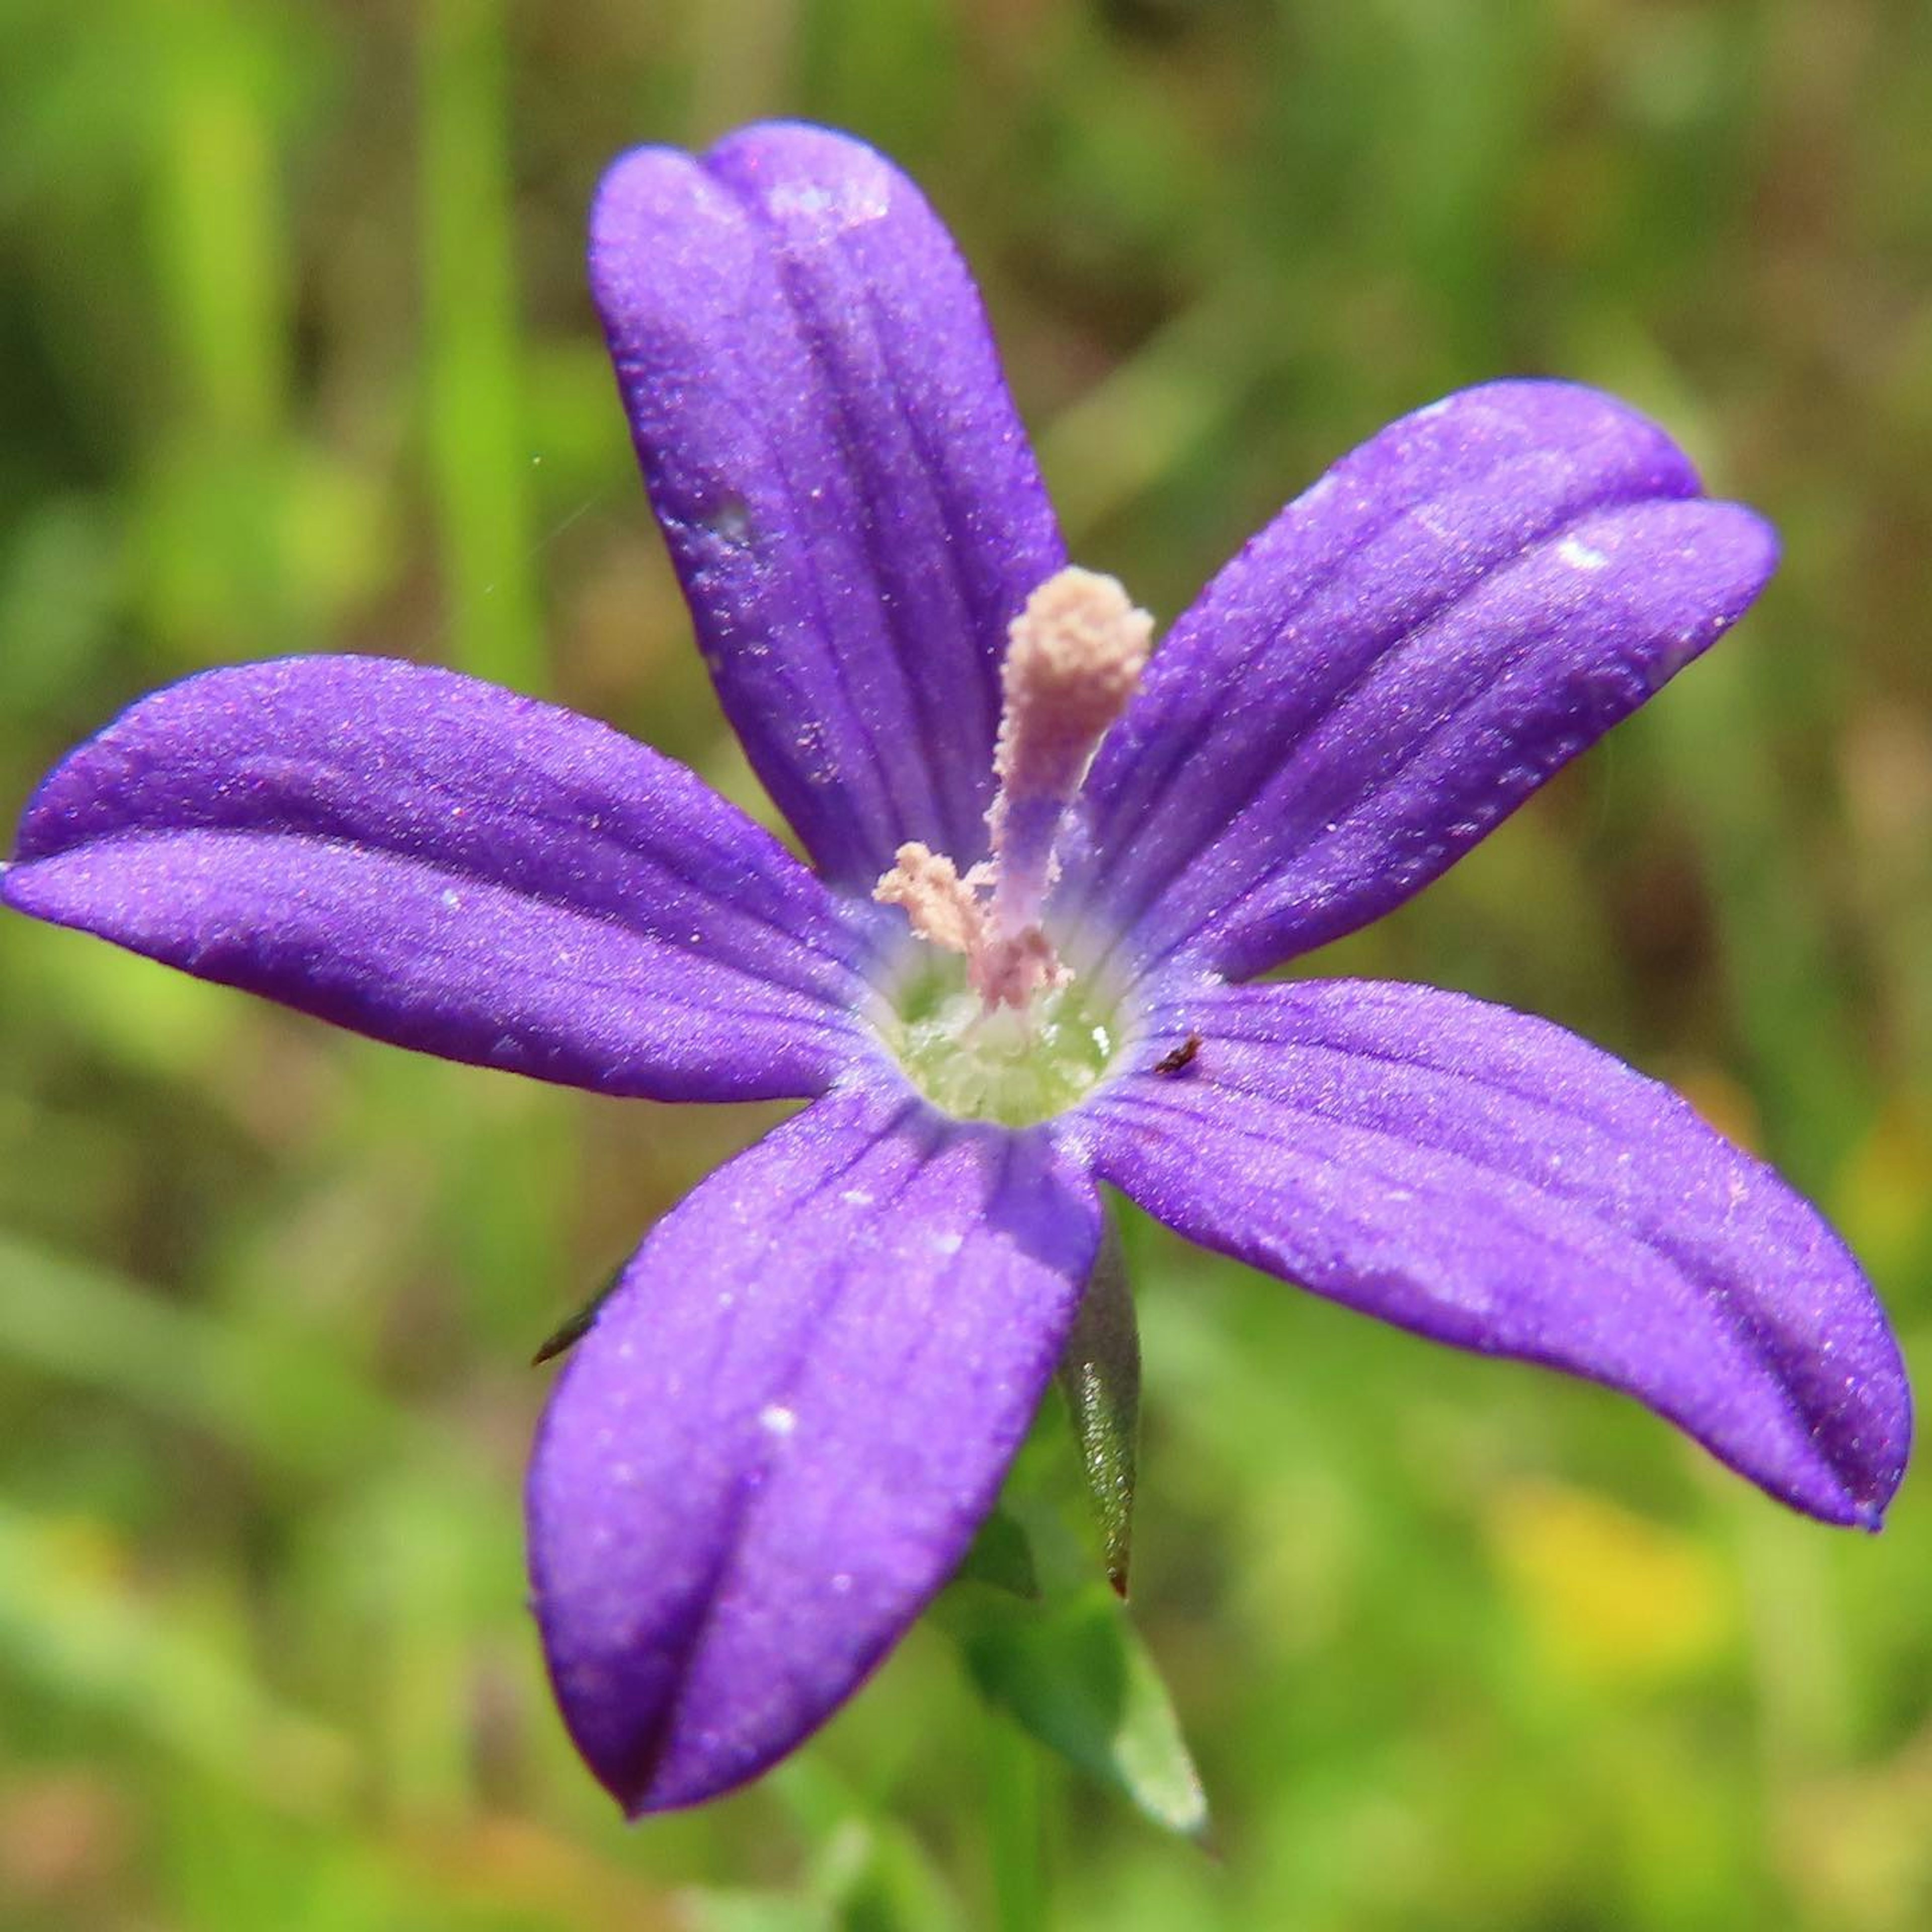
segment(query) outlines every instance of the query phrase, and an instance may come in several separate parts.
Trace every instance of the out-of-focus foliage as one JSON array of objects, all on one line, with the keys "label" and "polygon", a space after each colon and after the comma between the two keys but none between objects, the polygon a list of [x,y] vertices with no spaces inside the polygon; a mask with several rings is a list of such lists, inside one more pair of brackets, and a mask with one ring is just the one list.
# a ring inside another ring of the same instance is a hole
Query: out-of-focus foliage
[{"label": "out-of-focus foliage", "polygon": [[[1553,1016],[1670,1078],[1821,1199],[1869,1262],[1923,1375],[1932,1358],[1932,10],[1911,0],[1562,0],[1544,7],[1356,0],[12,0],[0,13],[0,809],[72,741],[154,683],[232,658],[346,648],[447,662],[564,698],[647,736],[748,799],[649,524],[580,277],[582,211],[601,164],[637,140],[694,142],[771,112],[838,121],[892,148],[925,184],[973,256],[1078,553],[1167,616],[1282,499],[1396,412],[1499,372],[1562,372],[1631,396],[1784,531],[1784,573],[1737,635],[1418,902],[1331,964],[1454,984]],[[526,1357],[669,1202],[769,1117],[608,1103],[372,1048],[62,934],[0,925],[0,1924],[121,1932],[865,1928],[1712,1928],[1915,1932],[1932,1917],[1932,1507],[1912,1482],[1876,1541],[1790,1520],[1637,1412],[1591,1388],[1429,1349],[1128,1223],[1147,1357],[1135,1612],[1173,1688],[1214,1803],[1217,1857],[1159,1834],[985,1708],[944,1637],[922,1630],[814,1749],[758,1788],[704,1812],[626,1831],[563,1743],[522,1609],[517,1485],[546,1378]]]}]

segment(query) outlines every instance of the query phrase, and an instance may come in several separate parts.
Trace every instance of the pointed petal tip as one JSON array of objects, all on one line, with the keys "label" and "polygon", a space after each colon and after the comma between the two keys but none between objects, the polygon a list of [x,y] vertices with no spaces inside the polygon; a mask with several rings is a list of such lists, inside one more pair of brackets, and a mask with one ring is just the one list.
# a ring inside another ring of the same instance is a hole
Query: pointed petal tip
[{"label": "pointed petal tip", "polygon": [[1720,500],[1706,500],[1701,506],[1711,530],[1714,547],[1720,548],[1726,569],[1712,572],[1714,580],[1729,579],[1724,590],[1714,582],[1712,600],[1714,608],[1713,638],[1737,621],[1760,594],[1780,564],[1782,543],[1774,528],[1762,514],[1746,505]]},{"label": "pointed petal tip", "polygon": [[640,1772],[633,1767],[607,1774],[586,1756],[591,1770],[618,1805],[627,1823],[637,1826],[650,1818],[691,1808],[730,1796],[762,1774],[774,1760],[767,1759],[722,1774],[716,1771],[693,1774],[690,1768],[655,1762]]},{"label": "pointed petal tip", "polygon": [[[1856,1530],[1874,1536],[1882,1531],[1903,1472],[1888,1472],[1874,1485],[1868,1476],[1839,1477],[1840,1486],[1816,1494],[1766,1490],[1768,1493],[1796,1512],[1829,1528]],[[1740,1471],[1748,1480],[1756,1480],[1749,1472]]]},{"label": "pointed petal tip", "polygon": [[1828,1394],[1814,1396],[1813,1442],[1826,1472],[1822,1507],[1810,1498],[1786,1493],[1781,1498],[1828,1525],[1879,1533],[1907,1472],[1914,1442],[1913,1401],[1907,1370],[1888,1322],[1855,1257],[1840,1244],[1846,1277],[1864,1288],[1870,1318],[1860,1335],[1836,1335],[1829,1346],[1830,1357],[1842,1364],[1848,1358],[1858,1364]]},{"label": "pointed petal tip", "polygon": [[1886,1527],[1887,1517],[1906,1473],[1909,1450],[1910,1420],[1906,1419],[1902,1432],[1906,1442],[1878,1477],[1862,1493],[1852,1496],[1842,1525],[1875,1536]]},{"label": "pointed petal tip", "polygon": [[574,1668],[563,1649],[569,1627],[568,1606],[546,1606],[541,1589],[530,1606],[544,1648],[553,1694],[567,1735],[585,1766],[629,1822],[694,1807],[729,1795],[762,1774],[801,1740],[782,1737],[753,1744],[730,1730],[728,1710],[716,1725],[691,1722],[688,1713],[666,1708],[663,1684],[647,1669],[626,1676],[623,1667],[595,1658]]},{"label": "pointed petal tip", "polygon": [[1847,1490],[1834,1497],[1818,1500],[1772,1493],[1775,1499],[1786,1503],[1796,1512],[1829,1528],[1859,1531],[1868,1535],[1876,1535],[1885,1528],[1886,1516],[1898,1484],[1894,1479],[1877,1496],[1861,1496]]},{"label": "pointed petal tip", "polygon": [[1768,579],[1782,562],[1783,541],[1775,527],[1760,513],[1746,505],[1732,504],[1729,506],[1750,526],[1762,558],[1762,579]]}]

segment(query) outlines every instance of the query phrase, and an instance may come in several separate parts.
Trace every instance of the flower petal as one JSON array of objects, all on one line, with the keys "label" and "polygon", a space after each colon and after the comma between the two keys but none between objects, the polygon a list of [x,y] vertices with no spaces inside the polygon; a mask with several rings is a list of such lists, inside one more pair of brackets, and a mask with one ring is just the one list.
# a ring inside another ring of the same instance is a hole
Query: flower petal
[{"label": "flower petal", "polygon": [[952,242],[914,186],[880,156],[854,140],[818,129],[778,124],[744,130],[700,158],[663,148],[635,150],[606,175],[592,212],[590,268],[644,474],[722,699],[758,772],[829,880],[868,888],[910,839],[969,864],[984,852],[1005,628],[1029,592],[1065,562],[1064,544],[999,368],[977,295]]},{"label": "flower petal", "polygon": [[1394,907],[1447,868],[1561,766],[1649,697],[1742,614],[1774,566],[1774,540],[1749,511],[1702,500],[1689,464],[1656,427],[1604,395],[1557,382],[1510,382],[1468,391],[1400,422],[1346,459],[1288,508],[1216,579],[1157,655],[1142,696],[1105,747],[1090,782],[1091,859],[1084,884],[1071,857],[1066,910],[1092,911],[1142,970],[1176,952],[1240,979],[1346,934]]},{"label": "flower petal", "polygon": [[994,1495],[1054,1367],[1100,1238],[1100,1205],[1085,1175],[1057,1156],[1045,1130],[1020,1133],[947,1121],[900,1090],[876,1096],[844,1091],[820,1102],[709,1180],[653,1232],[569,1364],[542,1426],[527,1496],[535,1603],[565,1720],[592,1769],[632,1814],[697,1802],[738,1785],[796,1744],[858,1686],[956,1566]]},{"label": "flower petal", "polygon": [[239,667],[195,677],[146,698],[58,766],[30,802],[0,896],[20,911],[90,932],[205,978],[241,987],[372,1036],[428,1052],[608,1092],[671,1099],[797,1096],[824,1090],[856,1048],[869,909],[844,908],[777,843],[683,768],[594,722],[454,674],[378,659],[322,656]]},{"label": "flower petal", "polygon": [[1852,1258],[1820,1216],[1766,1167],[1724,1140],[1670,1092],[1551,1024],[1435,989],[1367,982],[1313,982],[1205,991],[1156,1018],[1160,1028],[1198,1031],[1203,1043],[1182,1073],[1132,1075],[1090,1103],[1099,1172],[1180,1233],[1340,1301],[1445,1342],[1550,1364],[1627,1390],[1686,1430],[1729,1465],[1796,1507],[1829,1521],[1875,1527],[1901,1475],[1910,1438],[1910,1394],[1886,1319]]}]

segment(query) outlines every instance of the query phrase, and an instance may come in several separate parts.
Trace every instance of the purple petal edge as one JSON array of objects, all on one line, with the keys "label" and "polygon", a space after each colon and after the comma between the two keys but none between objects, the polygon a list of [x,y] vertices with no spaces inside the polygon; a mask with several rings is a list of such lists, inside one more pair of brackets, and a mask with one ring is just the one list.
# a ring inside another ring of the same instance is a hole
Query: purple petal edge
[{"label": "purple petal edge", "polygon": [[1103,749],[1090,782],[1088,849],[1068,855],[1066,912],[1119,933],[1122,968],[1151,970],[1168,957],[1241,980],[1347,934],[1410,897],[1494,827],[1555,771],[1643,702],[1742,614],[1774,567],[1775,538],[1750,511],[1703,500],[1689,463],[1654,424],[1599,393],[1556,382],[1509,382],[1466,392],[1399,422],[1345,460],[1289,507],[1216,578],[1158,652],[1142,694]]},{"label": "purple petal edge", "polygon": [[1178,993],[1152,1019],[1157,1037],[1192,1029],[1202,1043],[1182,1075],[1137,1074],[1110,1084],[1086,1110],[1099,1172],[1189,1238],[1436,1340],[1556,1366],[1634,1394],[1773,1496],[1826,1522],[1875,1528],[1904,1472],[1911,1436],[1910,1395],[1895,1341],[1858,1265],[1822,1217],[1770,1169],[1724,1140],[1671,1092],[1552,1024],[1433,988],[1354,982],[1310,982]]},{"label": "purple petal edge", "polygon": [[1084,1173],[1058,1156],[1046,1130],[1018,1132],[946,1120],[899,1088],[828,1095],[708,1180],[652,1232],[562,1376],[541,1426],[526,1492],[534,1604],[564,1720],[590,1766],[632,1816],[701,1802],[746,1781],[803,1740],[858,1688],[956,1566],[1023,1436],[1059,1354],[1099,1240],[1100,1204]]},{"label": "purple petal edge", "polygon": [[611,1093],[670,1099],[806,1096],[823,1090],[865,1046],[856,1018],[876,920],[836,899],[782,848],[683,768],[598,723],[454,674],[380,659],[323,656],[210,671],[145,698],[55,768],[28,805],[0,899],[28,915],[86,931],[184,970],[410,1048]]}]

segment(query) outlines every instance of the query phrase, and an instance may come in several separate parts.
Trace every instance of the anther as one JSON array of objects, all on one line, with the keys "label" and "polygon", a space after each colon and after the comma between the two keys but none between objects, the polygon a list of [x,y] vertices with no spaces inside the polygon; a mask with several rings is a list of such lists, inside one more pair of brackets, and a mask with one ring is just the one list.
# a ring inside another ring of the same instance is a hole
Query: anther
[{"label": "anther", "polygon": [[982,950],[986,934],[986,911],[974,896],[969,881],[961,878],[954,861],[915,842],[897,848],[895,866],[881,877],[872,891],[874,902],[904,907],[914,934],[942,949],[976,958]]}]

